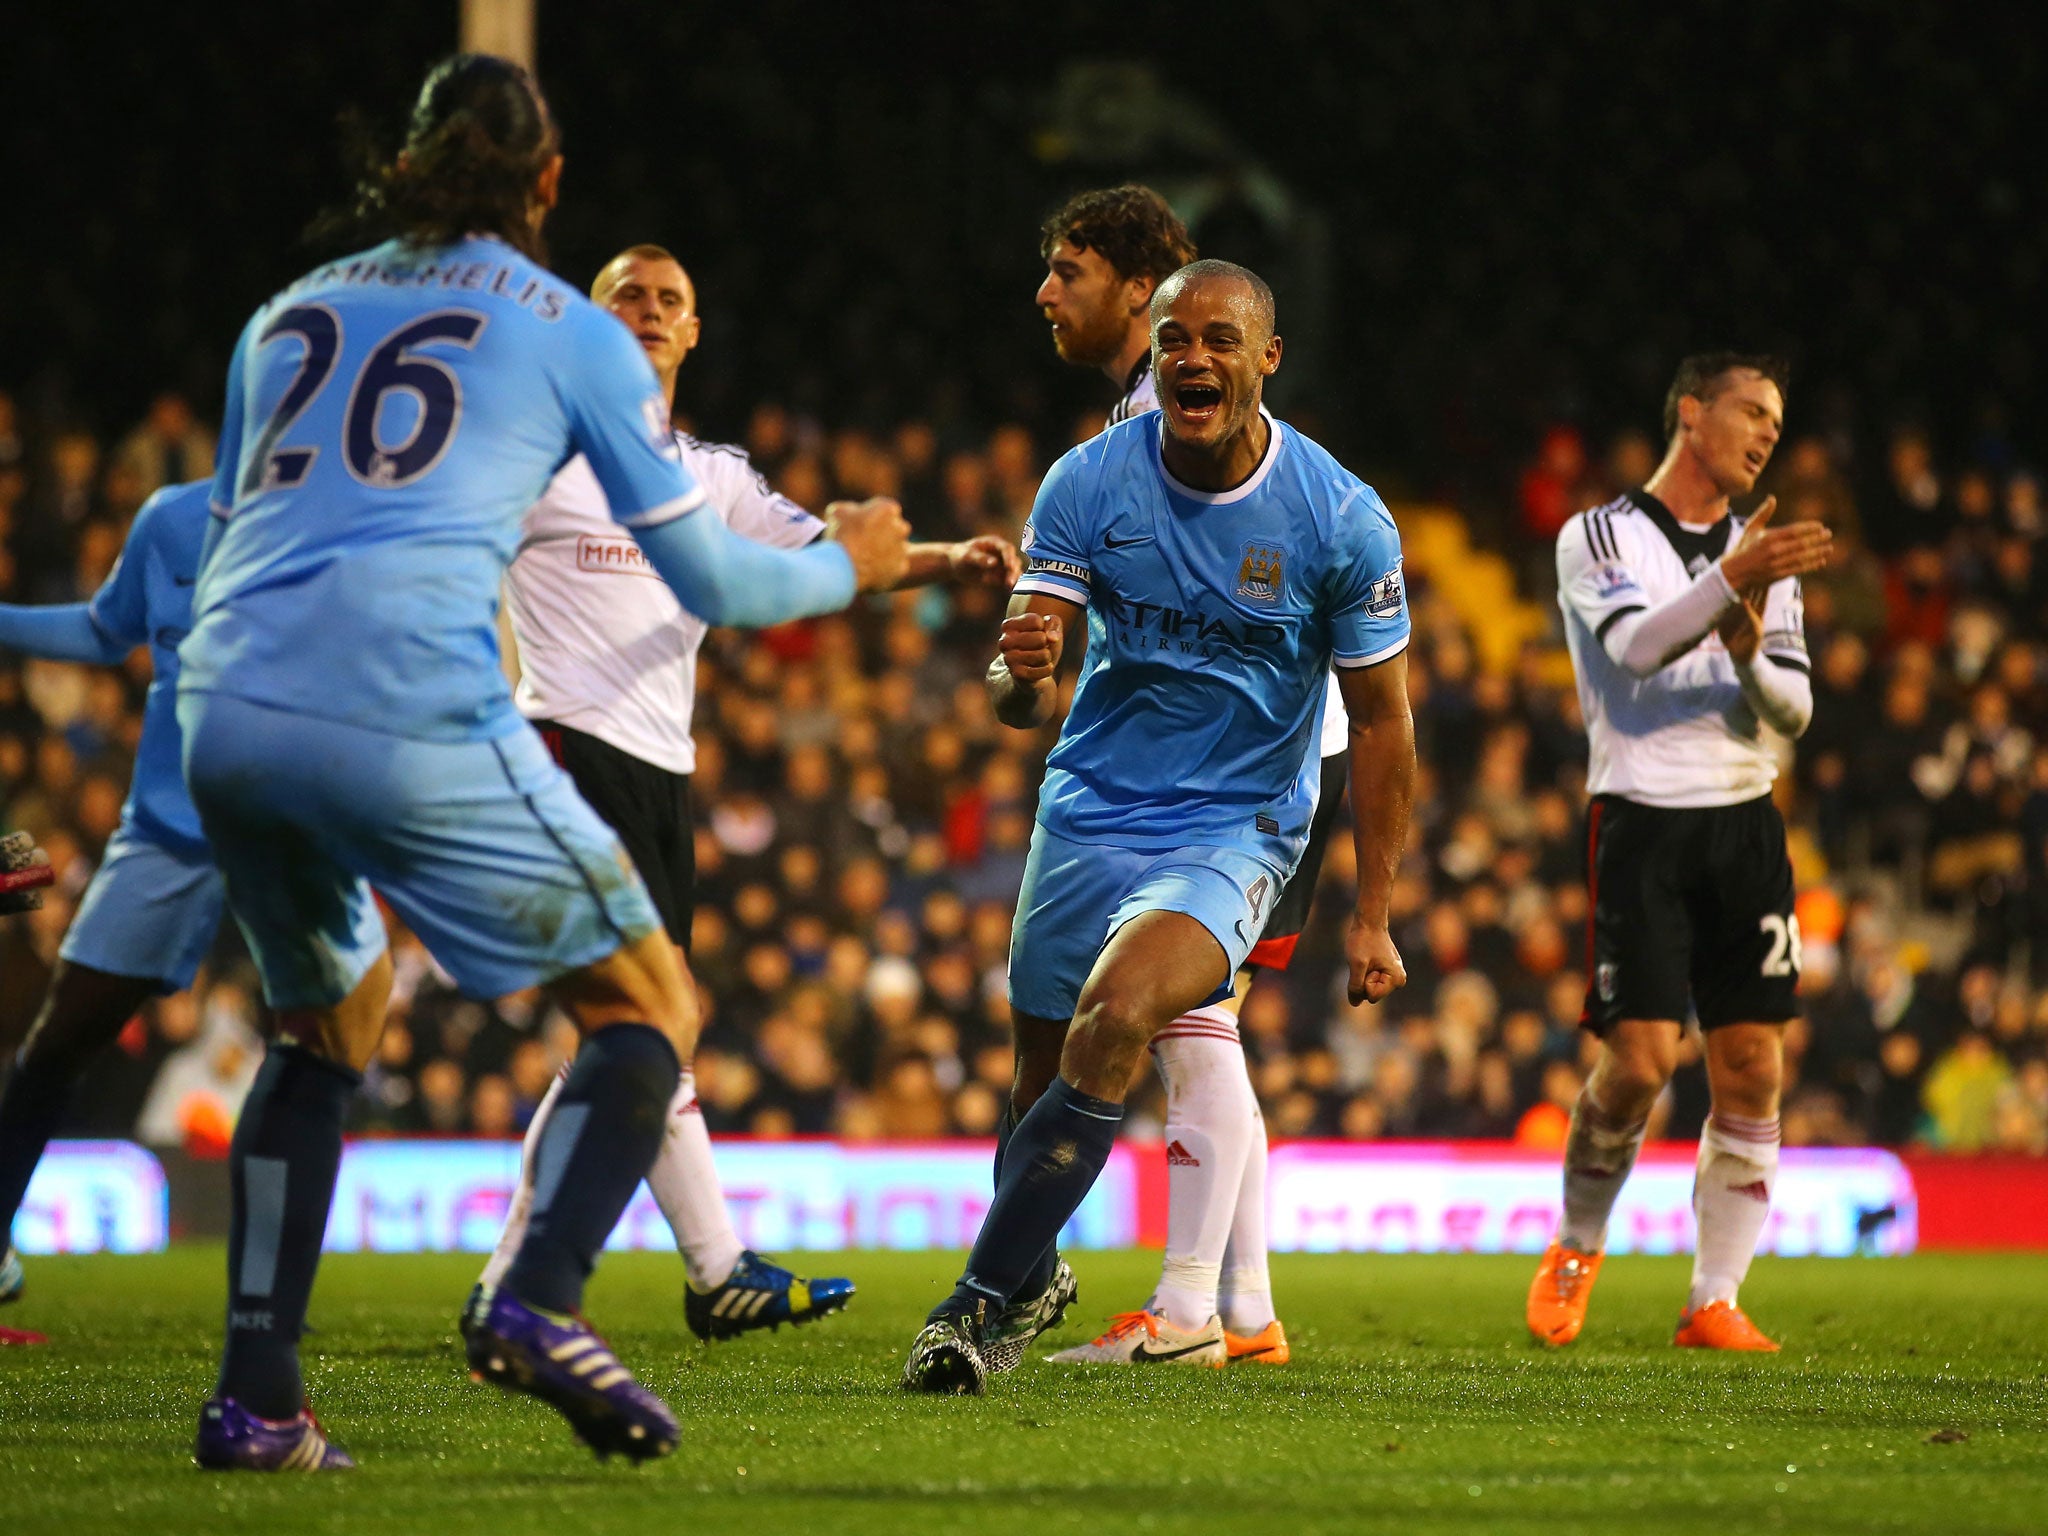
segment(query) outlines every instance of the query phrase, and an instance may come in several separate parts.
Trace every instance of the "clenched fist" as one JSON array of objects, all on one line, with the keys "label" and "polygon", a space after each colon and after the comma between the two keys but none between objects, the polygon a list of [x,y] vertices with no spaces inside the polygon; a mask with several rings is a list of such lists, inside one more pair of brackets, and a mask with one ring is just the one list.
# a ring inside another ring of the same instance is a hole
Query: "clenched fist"
[{"label": "clenched fist", "polygon": [[981,535],[951,546],[947,553],[950,577],[961,585],[1014,586],[1022,571],[1021,556],[1013,544],[994,535]]},{"label": "clenched fist", "polygon": [[860,503],[836,502],[825,508],[826,535],[846,549],[855,571],[859,591],[878,591],[893,588],[903,577],[907,568],[909,528],[897,501],[879,496]]},{"label": "clenched fist", "polygon": [[1405,966],[1385,924],[1372,924],[1356,917],[1347,930],[1345,948],[1349,971],[1348,998],[1354,1006],[1368,1002],[1377,1004],[1407,982]]},{"label": "clenched fist", "polygon": [[1063,648],[1063,624],[1059,617],[1035,613],[1026,613],[1004,618],[999,641],[999,656],[1010,675],[1020,683],[1032,684],[1052,678],[1056,674]]}]

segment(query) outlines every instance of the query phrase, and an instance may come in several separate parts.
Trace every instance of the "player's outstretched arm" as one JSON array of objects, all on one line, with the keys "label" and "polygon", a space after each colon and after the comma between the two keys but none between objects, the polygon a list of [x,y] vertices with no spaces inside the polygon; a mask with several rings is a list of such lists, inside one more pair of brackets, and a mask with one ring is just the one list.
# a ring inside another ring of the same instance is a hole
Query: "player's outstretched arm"
[{"label": "player's outstretched arm", "polygon": [[1339,688],[1349,719],[1349,760],[1358,882],[1357,903],[1346,936],[1350,1002],[1379,1002],[1406,982],[1405,967],[1388,930],[1392,885],[1406,845],[1416,769],[1414,726],[1408,695],[1406,653],[1370,666],[1337,669]]},{"label": "player's outstretched arm", "polygon": [[906,572],[896,584],[897,589],[914,588],[943,581],[955,585],[1014,586],[1022,572],[1022,558],[1014,545],[994,535],[983,535],[955,543],[919,543],[908,546]]},{"label": "player's outstretched arm", "polygon": [[89,603],[42,606],[30,606],[0,603],[0,646],[44,658],[106,666],[118,664],[139,641],[125,640],[102,629],[94,620]]},{"label": "player's outstretched arm", "polygon": [[651,563],[687,609],[711,625],[761,627],[844,608],[858,591],[885,589],[902,576],[908,529],[896,502],[878,499],[845,510],[831,526],[831,538],[796,550],[782,550],[759,544],[731,531],[717,516],[699,509],[655,525],[631,530]]},{"label": "player's outstretched arm", "polygon": [[1022,729],[1036,728],[1050,719],[1057,705],[1059,676],[1066,657],[1065,636],[1085,611],[1081,605],[1041,592],[1014,594],[1002,626],[998,653],[988,668],[985,683],[994,713],[1003,724]]}]

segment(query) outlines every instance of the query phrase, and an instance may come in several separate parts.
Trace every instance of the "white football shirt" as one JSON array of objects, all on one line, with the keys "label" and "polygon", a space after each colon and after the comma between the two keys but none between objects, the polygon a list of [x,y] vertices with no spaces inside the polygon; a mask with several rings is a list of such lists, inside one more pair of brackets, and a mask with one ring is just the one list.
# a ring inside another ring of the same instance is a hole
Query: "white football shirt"
[{"label": "white football shirt", "polygon": [[[596,737],[639,759],[681,775],[694,770],[692,726],[696,664],[706,625],[683,608],[626,531],[612,519],[602,490],[588,462],[579,455],[562,468],[526,515],[518,548],[507,574],[507,604],[522,671],[514,702],[526,719],[554,721]],[[773,491],[739,447],[704,443],[677,432],[676,455],[704,490],[708,504],[736,533],[770,546],[795,549],[820,537],[825,526],[800,506]]]},{"label": "white football shirt", "polygon": [[[1648,805],[1679,808],[1731,805],[1768,794],[1778,769],[1773,745],[1743,694],[1726,646],[1714,632],[1651,677],[1639,678],[1612,660],[1602,643],[1609,628],[1626,616],[1665,603],[1686,589],[1739,538],[1743,524],[1729,516],[1706,530],[1686,528],[1655,498],[1639,490],[1569,519],[1556,542],[1559,599],[1590,745],[1589,794],[1608,793]],[[1773,585],[1766,596],[1760,652],[1772,662],[1810,675],[1799,582],[1790,577]]]},{"label": "white football shirt", "polygon": [[[1127,381],[1126,392],[1109,411],[1108,424],[1112,426],[1148,411],[1159,409],[1155,378],[1149,352],[1135,366]],[[1319,741],[1320,756],[1325,757],[1348,751],[1348,718],[1333,670],[1329,682]]]}]

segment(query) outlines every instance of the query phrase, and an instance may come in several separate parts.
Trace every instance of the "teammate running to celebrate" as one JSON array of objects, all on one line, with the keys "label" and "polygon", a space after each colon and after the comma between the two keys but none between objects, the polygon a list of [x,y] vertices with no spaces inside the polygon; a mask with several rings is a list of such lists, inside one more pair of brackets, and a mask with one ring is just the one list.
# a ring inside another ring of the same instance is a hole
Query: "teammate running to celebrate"
[{"label": "teammate running to celebrate", "polygon": [[[1344,791],[1349,766],[1345,715],[1333,674],[1320,733],[1321,789],[1306,848],[1228,997],[1175,1020],[1153,1038],[1151,1052],[1166,1089],[1168,1220],[1161,1284],[1143,1308],[1117,1315],[1103,1336],[1049,1357],[1061,1363],[1129,1363],[1160,1318],[1183,1330],[1199,1329],[1213,1313],[1222,1317],[1227,1362],[1287,1363],[1290,1348],[1272,1300],[1266,1245],[1267,1135],[1238,1032],[1238,1010],[1256,968],[1286,969],[1305,921]],[[1036,296],[1064,361],[1099,368],[1125,391],[1109,415],[1112,424],[1158,408],[1147,313],[1154,288],[1197,254],[1177,216],[1158,194],[1138,185],[1079,193],[1046,220],[1040,242],[1049,271]],[[1043,1305],[1026,1304],[999,1321],[983,1357],[995,1369],[1014,1363],[1017,1354],[1000,1342],[1004,1334],[1031,1330]],[[1062,1306],[1072,1291],[1071,1273],[1056,1267],[1049,1301]],[[1047,1290],[1026,1285],[1028,1296],[1047,1299]]]},{"label": "teammate running to celebrate", "polygon": [[680,1068],[693,1052],[699,1016],[689,978],[619,840],[584,803],[514,706],[495,645],[495,603],[522,516],[560,466],[579,451],[650,564],[690,608],[714,623],[765,624],[834,609],[902,574],[905,528],[893,507],[845,512],[831,544],[779,552],[731,534],[674,455],[664,394],[632,334],[541,266],[541,225],[555,201],[563,162],[548,108],[526,72],[498,58],[458,54],[428,74],[399,155],[364,180],[352,226],[385,242],[312,271],[258,310],[233,354],[210,530],[178,689],[187,780],[279,1028],[243,1109],[232,1144],[228,1330],[219,1385],[201,1415],[197,1457],[204,1466],[272,1470],[348,1466],[306,1409],[297,1351],[339,1160],[343,1111],[382,1031],[392,971],[372,884],[468,994],[488,997],[545,984],[584,1037],[535,1158],[540,1172],[526,1239],[467,1344],[475,1374],[550,1402],[600,1455],[660,1456],[676,1445],[677,1423],[577,1314],[596,1255],[659,1149]]},{"label": "teammate running to celebrate", "polygon": [[208,521],[208,481],[158,491],[138,512],[119,562],[90,602],[34,608],[0,603],[0,645],[44,657],[112,667],[147,642],[153,666],[131,788],[119,824],[67,933],[46,996],[0,1097],[0,1304],[21,1296],[26,1276],[7,1236],[48,1142],[61,1126],[75,1084],[149,997],[189,987],[219,928],[224,902],[221,880],[184,783],[177,715],[178,645],[191,625],[192,588]]},{"label": "teammate running to celebrate", "polygon": [[[987,684],[998,719],[1028,729],[1052,716],[1068,630],[1087,612],[1086,653],[1071,710],[1048,762],[1013,935],[1009,986],[1022,1047],[1017,1096],[1030,1108],[1001,1142],[996,1193],[961,1279],[915,1339],[903,1375],[907,1389],[980,1393],[990,1328],[1045,1270],[1056,1238],[1106,1163],[1141,1051],[1170,1021],[1223,998],[1305,846],[1318,788],[1315,746],[1329,667],[1336,660],[1349,713],[1360,886],[1346,941],[1353,1001],[1383,998],[1406,977],[1386,927],[1388,897],[1408,818],[1415,762],[1404,656],[1409,630],[1395,525],[1376,495],[1314,443],[1264,413],[1261,391],[1282,357],[1269,289],[1255,274],[1231,263],[1199,260],[1168,278],[1151,300],[1154,367],[1163,408],[1118,425],[1065,455],[1044,480],[1026,530],[1027,571],[1013,598]],[[1222,1322],[1213,1315],[1192,1331],[1155,1319],[1138,1358],[1223,1363]]]},{"label": "teammate running to celebrate", "polygon": [[[567,464],[529,513],[506,584],[521,673],[515,700],[594,810],[616,831],[646,882],[667,933],[687,957],[696,884],[690,776],[696,761],[692,727],[697,659],[707,625],[682,607],[611,518],[601,486],[586,459]],[[685,1261],[685,1321],[705,1341],[812,1319],[846,1306],[855,1287],[846,1279],[804,1280],[743,1247],[726,1208],[687,1058],[648,1181]],[[675,257],[659,246],[637,244],[608,262],[592,287],[592,299],[627,324],[651,363],[672,410],[678,369],[701,332],[694,285]],[[800,548],[822,537],[828,525],[770,489],[739,448],[702,442],[677,431],[674,448],[720,518],[746,538],[782,548]],[[941,580],[1006,585],[1018,576],[1018,554],[1006,541],[985,535],[957,544],[911,544],[901,587]],[[504,1230],[464,1319],[482,1316],[523,1240],[534,1196],[538,1152],[564,1084],[559,1078],[528,1126],[520,1179]]]},{"label": "teammate running to celebrate", "polygon": [[1796,738],[1811,720],[1812,693],[1798,577],[1826,563],[1831,534],[1816,522],[1771,528],[1772,500],[1745,524],[1730,514],[1730,498],[1752,490],[1782,433],[1784,366],[1776,359],[1723,352],[1685,358],[1665,400],[1666,457],[1644,487],[1568,521],[1557,542],[1558,593],[1590,740],[1588,1027],[1601,1039],[1598,1061],[1574,1109],[1564,1160],[1564,1217],[1528,1291],[1526,1323],[1537,1340],[1560,1347],[1579,1335],[1602,1259],[1609,1216],[1643,1141],[1651,1107],[1675,1070],[1684,1022],[1693,1013],[1703,1031],[1712,1107],[1701,1137],[1694,1197],[1698,1246],[1691,1288],[1674,1340],[1681,1346],[1776,1351],[1736,1303],[1766,1220],[1779,1160],[1783,1025],[1795,1016],[1800,944],[1783,822],[1769,795],[1777,767],[1765,729]]}]

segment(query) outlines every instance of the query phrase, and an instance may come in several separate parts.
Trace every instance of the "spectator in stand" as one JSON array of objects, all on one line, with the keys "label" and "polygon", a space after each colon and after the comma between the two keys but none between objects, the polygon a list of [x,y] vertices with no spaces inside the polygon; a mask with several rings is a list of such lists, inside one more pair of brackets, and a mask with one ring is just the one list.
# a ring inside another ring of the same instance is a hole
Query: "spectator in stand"
[{"label": "spectator in stand", "polygon": [[1522,533],[1534,544],[1547,547],[1573,514],[1594,503],[1598,488],[1588,482],[1588,460],[1583,438],[1577,427],[1559,423],[1545,430],[1535,458],[1522,472],[1518,483],[1517,498]]},{"label": "spectator in stand", "polygon": [[163,486],[206,478],[214,472],[214,435],[198,420],[185,396],[172,390],[156,395],[142,421],[121,440],[114,453],[112,467],[124,476],[136,506]]}]

